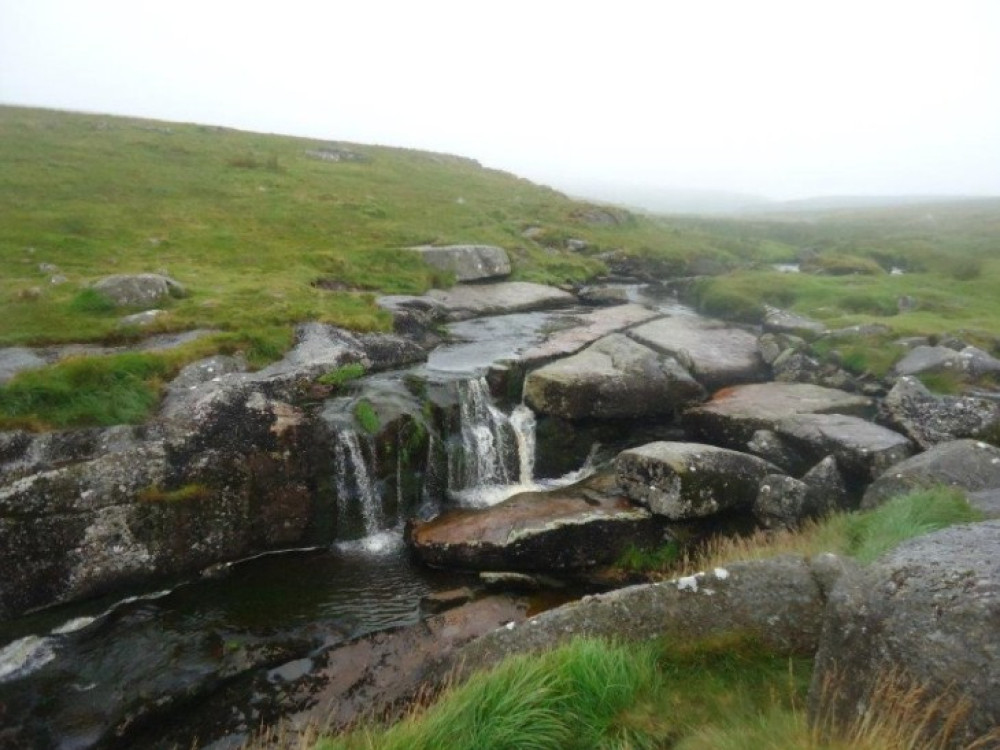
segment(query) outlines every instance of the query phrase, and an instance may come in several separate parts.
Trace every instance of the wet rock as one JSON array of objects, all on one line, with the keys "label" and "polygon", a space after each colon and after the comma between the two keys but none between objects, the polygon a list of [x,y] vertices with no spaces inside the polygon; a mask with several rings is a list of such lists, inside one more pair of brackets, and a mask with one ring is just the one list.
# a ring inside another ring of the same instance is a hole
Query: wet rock
[{"label": "wet rock", "polygon": [[8,347],[0,349],[0,385],[7,383],[20,372],[42,368],[48,364],[47,360],[31,349],[22,347]]},{"label": "wet rock", "polygon": [[656,514],[675,520],[703,517],[731,509],[751,510],[761,482],[769,474],[781,472],[776,467],[755,456],[709,445],[690,443],[659,442],[624,451],[615,459],[615,468],[620,486],[632,500],[648,507]]},{"label": "wet rock", "polygon": [[557,490],[520,493],[497,505],[484,509],[451,510],[428,522],[414,522],[410,535],[410,542],[417,556],[429,565],[475,570],[523,571],[566,571],[582,569],[614,561],[631,545],[655,545],[663,540],[662,526],[646,510],[636,507],[616,493],[612,475],[598,475],[575,485]]},{"label": "wet rock", "polygon": [[765,311],[765,315],[762,324],[765,331],[773,333],[782,333],[810,337],[826,332],[826,326],[819,322],[794,313],[769,306]]},{"label": "wet rock", "polygon": [[775,425],[783,419],[798,414],[821,414],[834,413],[863,416],[872,408],[870,399],[838,390],[810,384],[792,383],[765,383],[739,386],[718,391],[707,404],[689,409],[684,413],[683,424],[692,435],[709,442],[739,450],[744,448],[757,430],[773,430]]},{"label": "wet rock", "polygon": [[541,613],[514,627],[496,630],[477,639],[455,653],[447,664],[466,674],[475,669],[490,667],[509,656],[549,650],[578,637],[608,638],[620,641],[642,641],[658,637],[685,643],[730,632],[757,636],[766,647],[780,653],[811,655],[818,644],[826,596],[843,571],[854,564],[831,555],[821,555],[810,561],[797,557],[783,557],[765,561],[739,562],[689,577],[661,583],[637,585],[593,596]]},{"label": "wet rock", "polygon": [[149,307],[171,297],[177,298],[186,296],[186,291],[180,283],[168,276],[152,273],[110,275],[94,283],[93,288],[118,306],[139,307]]},{"label": "wet rock", "polygon": [[424,246],[411,248],[418,252],[426,263],[439,270],[452,273],[459,282],[474,281],[506,276],[511,273],[511,263],[507,253],[502,247],[483,245],[454,245],[450,246]]},{"label": "wet rock", "polygon": [[146,430],[142,427],[120,425],[108,428],[89,428],[39,433],[31,433],[20,431],[0,432],[0,483],[5,483],[43,471],[97,458],[106,454],[116,454],[138,447]]},{"label": "wet rock", "polygon": [[423,597],[420,602],[421,611],[436,614],[469,603],[476,597],[476,592],[467,586],[453,589],[431,593]]},{"label": "wet rock", "polygon": [[892,497],[915,490],[941,485],[949,486],[971,491],[976,491],[1000,488],[1000,449],[982,442],[971,440],[957,440],[939,444],[892,467],[881,475],[865,492],[862,502],[862,508],[876,507]]},{"label": "wet rock", "polygon": [[879,406],[879,417],[881,421],[903,432],[922,448],[926,449],[939,443],[964,438],[987,438],[1000,439],[1000,403],[988,399],[969,396],[937,396],[929,391],[920,381],[911,377],[900,377]]},{"label": "wet rock", "polygon": [[454,321],[481,316],[554,309],[570,306],[577,301],[572,294],[549,286],[527,282],[501,282],[492,284],[459,284],[447,290],[432,290],[426,295],[440,304],[445,311],[448,319]]},{"label": "wet rock", "polygon": [[530,373],[524,382],[524,398],[526,403],[538,412],[570,419],[619,419],[673,415],[678,408],[702,400],[705,394],[702,388],[674,359],[639,344],[621,334],[613,334],[598,341],[576,355],[559,360]]},{"label": "wet rock", "polygon": [[[1000,726],[1000,595],[1000,520],[948,528],[907,542],[869,566],[848,572],[835,586],[825,615],[809,702],[815,715],[823,698],[823,709],[844,724],[854,720],[870,703],[879,678],[894,672],[929,687],[931,698],[949,691],[970,701],[971,711],[964,715],[956,711],[947,718],[956,726],[952,747],[964,747],[974,738]],[[824,684],[833,679],[838,688],[823,695]]]},{"label": "wet rock", "polygon": [[867,483],[872,481],[888,468],[909,457],[914,452],[913,445],[903,435],[858,417],[840,414],[801,414],[784,418],[774,425],[774,433],[787,444],[792,452],[803,457],[811,465],[829,455],[835,456],[839,466],[847,476],[858,482]]},{"label": "wet rock", "polygon": [[759,354],[756,336],[741,329],[729,327],[719,322],[694,316],[676,316],[656,320],[633,329],[629,335],[638,342],[657,351],[677,357],[700,383],[710,390],[729,385],[765,380],[768,375],[767,369]]}]

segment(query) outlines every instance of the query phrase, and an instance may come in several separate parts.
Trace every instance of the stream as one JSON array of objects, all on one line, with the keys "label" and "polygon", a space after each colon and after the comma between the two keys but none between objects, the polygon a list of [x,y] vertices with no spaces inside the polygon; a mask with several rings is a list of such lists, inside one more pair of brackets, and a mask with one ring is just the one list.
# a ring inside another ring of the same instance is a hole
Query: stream
[{"label": "stream", "polygon": [[[536,419],[527,406],[495,402],[487,378],[490,366],[510,359],[560,329],[571,326],[580,309],[481,318],[449,325],[452,342],[438,347],[422,365],[403,371],[375,374],[356,381],[347,395],[338,395],[317,406],[317,415],[334,434],[330,488],[337,506],[336,532],[326,545],[269,553],[211,568],[195,579],[164,581],[156,587],[44,610],[0,625],[0,748],[31,747],[70,750],[94,747],[139,747],[128,740],[135,728],[156,734],[157,722],[177,721],[177,710],[240,675],[263,670],[293,670],[311,655],[350,638],[420,621],[422,597],[471,582],[468,575],[428,569],[412,562],[402,537],[407,518],[433,516],[444,507],[486,507],[521,491],[565,485],[586,475],[597,447],[583,444],[570,459],[552,464],[567,469],[558,476],[536,476]],[[393,470],[354,417],[360,398],[410,416],[428,414],[423,399],[451,406],[449,421],[427,424],[427,460],[419,491],[404,490],[411,484],[399,457]],[[647,300],[636,287],[625,293],[666,313],[688,312],[674,303]]]}]

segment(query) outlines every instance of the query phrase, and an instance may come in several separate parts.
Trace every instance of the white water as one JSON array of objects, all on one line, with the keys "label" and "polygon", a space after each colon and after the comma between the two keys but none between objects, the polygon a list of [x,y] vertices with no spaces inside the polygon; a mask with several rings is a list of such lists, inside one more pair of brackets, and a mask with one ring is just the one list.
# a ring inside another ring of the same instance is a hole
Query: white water
[{"label": "white water", "polygon": [[35,671],[54,659],[56,655],[54,647],[55,639],[33,635],[29,635],[12,642],[0,650],[0,682],[22,677]]},{"label": "white water", "polygon": [[[334,448],[334,454],[336,471],[335,482],[338,498],[342,503],[353,497],[359,502],[361,516],[366,537],[374,535],[383,529],[385,522],[381,496],[371,478],[376,468],[367,464],[358,433],[354,430],[345,428],[338,432]],[[375,450],[370,448],[369,454],[374,462]],[[353,480],[353,493],[349,483],[349,479]]]},{"label": "white water", "polygon": [[455,493],[481,486],[502,485],[508,484],[512,481],[507,466],[509,458],[507,433],[513,429],[507,416],[493,405],[488,385],[484,377],[461,381],[457,384],[460,425],[460,450],[449,450],[449,491]]}]

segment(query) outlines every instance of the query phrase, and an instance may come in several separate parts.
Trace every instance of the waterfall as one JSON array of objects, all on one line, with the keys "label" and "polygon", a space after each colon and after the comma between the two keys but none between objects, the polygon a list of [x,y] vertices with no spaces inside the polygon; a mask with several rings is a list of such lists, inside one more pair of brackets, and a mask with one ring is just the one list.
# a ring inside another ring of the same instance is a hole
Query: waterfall
[{"label": "waterfall", "polygon": [[[352,429],[345,428],[338,432],[334,448],[334,454],[336,470],[335,482],[338,498],[343,502],[352,497],[359,503],[365,536],[370,536],[380,531],[385,525],[384,512],[380,495],[371,477],[376,467],[367,465],[358,433]],[[374,446],[369,446],[369,452],[374,463],[375,455]],[[353,479],[353,491],[350,483],[348,479]]]},{"label": "waterfall", "polygon": [[536,420],[533,410],[520,403],[512,412],[509,420],[517,442],[519,461],[519,482],[523,485],[531,485],[534,479],[534,471],[536,440]]}]

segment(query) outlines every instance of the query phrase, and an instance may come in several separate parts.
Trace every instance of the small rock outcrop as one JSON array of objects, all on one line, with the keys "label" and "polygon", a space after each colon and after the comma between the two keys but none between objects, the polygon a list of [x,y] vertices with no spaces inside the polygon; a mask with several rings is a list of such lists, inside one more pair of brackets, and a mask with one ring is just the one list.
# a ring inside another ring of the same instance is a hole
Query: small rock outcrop
[{"label": "small rock outcrop", "polygon": [[772,333],[790,334],[798,336],[815,336],[826,332],[826,326],[819,322],[792,312],[767,306],[762,324],[765,331]]},{"label": "small rock outcrop", "polygon": [[[965,715],[958,713],[948,718],[957,725],[952,747],[966,747],[968,742],[1000,726],[1000,548],[1000,520],[949,528],[906,542],[871,566],[846,573],[834,588],[825,614],[810,700],[814,712],[823,711],[848,724],[870,703],[879,679],[895,673],[931,687],[931,696],[949,691],[969,701],[971,710]],[[823,695],[825,682],[833,681],[838,688]]]},{"label": "small rock outcrop", "polygon": [[439,304],[448,320],[456,321],[484,315],[496,315],[568,307],[576,302],[574,295],[549,286],[528,282],[501,282],[487,285],[457,285],[447,290],[432,290],[426,295]]},{"label": "small rock outcrop", "polygon": [[450,246],[420,246],[412,249],[420,254],[425,262],[437,269],[454,274],[458,282],[475,281],[507,276],[511,273],[511,264],[507,251],[498,246],[480,245],[454,245]]},{"label": "small rock outcrop", "polygon": [[653,321],[632,330],[630,334],[636,341],[658,351],[675,356],[703,386],[710,390],[739,383],[757,382],[767,379],[768,371],[758,351],[757,337],[744,330],[727,326],[720,322],[695,316],[673,316]]},{"label": "small rock outcrop", "polygon": [[577,354],[554,362],[530,373],[524,382],[524,400],[536,411],[573,420],[586,418],[613,419],[671,416],[681,407],[701,401],[705,395],[704,390],[675,359],[643,346],[620,334],[613,334],[598,341]]},{"label": "small rock outcrop", "polygon": [[93,289],[109,299],[117,306],[128,307],[151,307],[170,297],[182,297],[186,295],[186,290],[181,284],[169,276],[151,273],[142,273],[138,274],[117,274],[106,277],[93,284]]},{"label": "small rock outcrop", "polygon": [[595,476],[576,485],[556,490],[520,493],[490,508],[447,511],[429,522],[414,522],[410,534],[411,544],[419,558],[429,565],[474,570],[523,571],[572,571],[614,562],[630,545],[653,546],[663,541],[663,526],[648,513],[614,492],[614,478],[609,474]]},{"label": "small rock outcrop", "polygon": [[20,372],[40,368],[48,364],[47,360],[37,354],[34,350],[22,347],[10,347],[0,349],[0,385],[9,381]]},{"label": "small rock outcrop", "polygon": [[893,466],[868,487],[861,502],[864,509],[878,506],[893,496],[933,486],[944,485],[972,491],[1000,488],[1000,449],[983,442],[971,440],[959,440],[939,444],[926,451]]},{"label": "small rock outcrop", "polygon": [[863,416],[871,409],[872,403],[868,398],[834,389],[803,383],[772,383],[741,385],[720,390],[706,404],[687,410],[683,419],[684,425],[694,436],[716,444],[742,451],[757,430],[774,430],[775,425],[783,419],[799,414],[825,414],[834,413]]},{"label": "small rock outcrop", "polygon": [[680,520],[707,516],[729,509],[752,509],[761,481],[769,474],[781,473],[778,468],[755,456],[699,443],[658,442],[621,452],[615,460],[615,468],[620,486],[631,499],[672,520]]},{"label": "small rock outcrop", "polygon": [[829,455],[806,473],[801,480],[785,475],[767,475],[762,482],[753,506],[753,514],[765,528],[794,528],[807,519],[820,518],[836,511],[845,509],[848,505],[849,494],[835,458]]},{"label": "small rock outcrop", "polygon": [[995,441],[1000,439],[1000,403],[992,400],[970,396],[938,396],[932,393],[918,380],[912,377],[900,377],[879,406],[879,417],[881,421],[903,432],[922,448],[927,449],[939,443],[964,438],[991,438]]}]

